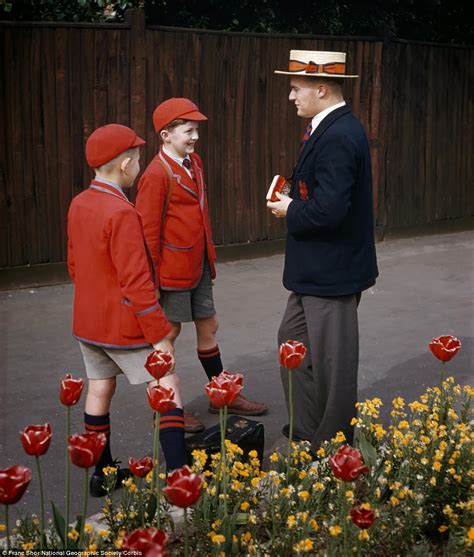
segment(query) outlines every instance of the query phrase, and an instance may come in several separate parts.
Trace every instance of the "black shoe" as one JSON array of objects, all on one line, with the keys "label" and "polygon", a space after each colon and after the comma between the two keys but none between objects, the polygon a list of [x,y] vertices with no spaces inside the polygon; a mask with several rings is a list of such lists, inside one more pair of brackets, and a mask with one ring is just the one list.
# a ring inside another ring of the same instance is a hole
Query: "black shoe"
[{"label": "black shoe", "polygon": [[[292,440],[295,442],[310,441],[307,439],[305,439],[301,437],[294,433],[294,430],[293,433]],[[289,424],[285,424],[282,429],[282,434],[287,438],[289,438]]]},{"label": "black shoe", "polygon": [[[89,489],[90,495],[93,497],[101,497],[106,496],[107,492],[105,488],[106,480],[105,476],[101,475],[93,474],[90,480]],[[122,481],[128,479],[131,475],[131,471],[127,468],[123,468],[117,467],[116,482],[114,487],[114,491],[122,487]]]}]

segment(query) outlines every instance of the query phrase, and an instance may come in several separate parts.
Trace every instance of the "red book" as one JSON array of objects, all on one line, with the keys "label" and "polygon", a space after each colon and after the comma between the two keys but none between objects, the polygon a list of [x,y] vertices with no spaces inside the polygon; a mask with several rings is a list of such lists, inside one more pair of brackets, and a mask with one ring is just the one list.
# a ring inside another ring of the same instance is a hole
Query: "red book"
[{"label": "red book", "polygon": [[276,194],[277,192],[287,196],[290,194],[291,189],[291,185],[284,176],[279,175],[275,175],[269,188],[266,197],[267,200],[274,202],[279,200]]}]

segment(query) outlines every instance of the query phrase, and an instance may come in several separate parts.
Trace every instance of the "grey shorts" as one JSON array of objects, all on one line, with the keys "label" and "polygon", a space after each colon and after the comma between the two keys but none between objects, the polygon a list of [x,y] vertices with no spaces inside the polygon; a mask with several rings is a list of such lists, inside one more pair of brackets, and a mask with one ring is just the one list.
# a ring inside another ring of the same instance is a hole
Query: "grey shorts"
[{"label": "grey shorts", "polygon": [[172,322],[181,323],[191,322],[200,319],[205,319],[217,314],[214,305],[212,283],[210,268],[207,259],[205,259],[202,276],[197,286],[191,290],[182,291],[160,290],[160,304],[165,313],[166,317]]},{"label": "grey shorts", "polygon": [[148,355],[153,349],[153,347],[128,350],[114,349],[108,349],[81,342],[79,344],[82,353],[88,379],[106,379],[111,378],[123,373],[127,378],[131,384],[140,384],[154,380],[144,367],[145,362]]}]

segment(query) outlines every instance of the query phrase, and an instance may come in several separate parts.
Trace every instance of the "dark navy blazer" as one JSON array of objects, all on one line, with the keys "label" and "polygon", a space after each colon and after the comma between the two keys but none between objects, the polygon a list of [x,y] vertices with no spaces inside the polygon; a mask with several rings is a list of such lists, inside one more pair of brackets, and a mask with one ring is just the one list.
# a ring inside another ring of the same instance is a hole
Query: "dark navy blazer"
[{"label": "dark navy blazer", "polygon": [[288,290],[301,294],[321,296],[337,296],[358,293],[373,285],[378,274],[374,240],[370,150],[365,132],[361,124],[346,105],[329,113],[318,126],[305,145],[293,173],[291,196],[293,200],[289,206],[286,219],[288,229],[283,284]]}]

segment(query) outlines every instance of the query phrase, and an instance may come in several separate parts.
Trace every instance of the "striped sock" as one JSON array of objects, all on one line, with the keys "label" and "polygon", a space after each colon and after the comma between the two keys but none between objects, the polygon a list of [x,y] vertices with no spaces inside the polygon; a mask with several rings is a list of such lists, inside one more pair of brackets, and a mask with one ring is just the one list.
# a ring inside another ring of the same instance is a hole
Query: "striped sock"
[{"label": "striped sock", "polygon": [[85,428],[87,432],[106,433],[107,442],[103,452],[95,468],[94,475],[104,476],[103,469],[104,467],[113,465],[113,461],[111,453],[110,440],[110,414],[108,413],[100,416],[96,416],[84,413]]},{"label": "striped sock", "polygon": [[183,409],[176,408],[160,416],[160,442],[165,458],[167,472],[184,466],[187,462],[185,449],[184,434],[185,434],[184,423]]},{"label": "striped sock", "polygon": [[220,351],[217,344],[214,348],[203,350],[198,349],[197,351],[199,359],[209,380],[211,380],[213,376],[217,376],[222,372],[223,368]]}]

